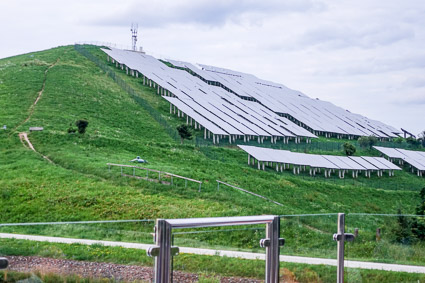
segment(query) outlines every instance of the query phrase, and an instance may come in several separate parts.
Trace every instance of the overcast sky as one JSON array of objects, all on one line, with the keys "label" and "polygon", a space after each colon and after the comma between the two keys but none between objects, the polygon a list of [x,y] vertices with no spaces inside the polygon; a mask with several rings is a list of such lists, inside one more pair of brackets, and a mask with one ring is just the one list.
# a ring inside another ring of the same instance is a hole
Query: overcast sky
[{"label": "overcast sky", "polygon": [[386,123],[398,128],[402,127],[417,134],[425,129],[425,0],[389,0],[381,1],[359,0],[264,0],[260,1],[222,0],[175,0],[171,1],[139,0],[128,1],[96,0],[75,0],[71,1],[49,0],[28,1],[18,0],[0,0],[0,58],[83,41],[97,41],[110,42],[131,46],[131,22],[139,23],[139,43],[150,55],[217,66],[253,74],[260,78],[281,83],[291,88],[301,91],[311,97],[329,101],[346,109]]}]

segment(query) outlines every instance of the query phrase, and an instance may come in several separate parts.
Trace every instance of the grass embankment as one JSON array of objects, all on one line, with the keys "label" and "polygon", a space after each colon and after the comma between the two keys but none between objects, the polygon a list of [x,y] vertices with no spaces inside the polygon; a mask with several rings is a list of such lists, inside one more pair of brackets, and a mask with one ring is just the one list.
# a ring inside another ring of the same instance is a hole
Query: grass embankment
[{"label": "grass embankment", "polygon": [[[0,124],[6,124],[9,129],[0,131],[0,222],[27,222],[112,219],[143,219],[271,214],[325,213],[336,212],[395,213],[399,207],[412,214],[417,203],[417,190],[423,180],[405,172],[397,173],[395,178],[370,179],[360,178],[365,185],[361,187],[344,184],[339,180],[335,184],[307,177],[301,178],[290,173],[278,174],[271,169],[263,172],[246,165],[246,154],[235,148],[198,148],[191,145],[181,145],[166,134],[161,125],[95,65],[69,46],[0,60]],[[321,218],[300,218],[296,223],[282,222],[283,236],[287,239],[285,253],[329,257],[335,256],[335,245],[330,238],[336,230],[336,217]],[[141,180],[122,178],[117,170],[108,173],[106,162],[126,164],[138,154],[150,162],[144,166],[185,176],[203,181],[202,192],[197,193],[197,186],[184,187],[184,183],[176,181],[175,186],[167,186]],[[90,232],[80,229],[56,228],[2,228],[0,231],[29,232],[40,234],[113,239],[144,242],[151,241],[152,226],[128,226],[118,228],[98,228]],[[151,89],[141,86],[140,79],[131,78],[116,69],[118,74],[137,90],[138,94],[152,105],[173,127],[184,122],[169,114],[169,105]],[[228,246],[228,233],[195,234],[183,242],[194,245]],[[280,207],[224,187],[217,191],[215,179],[232,183],[285,204]],[[235,230],[231,245],[241,248],[256,249],[260,233]],[[38,154],[23,147],[16,133],[28,131],[29,126],[43,126],[45,131],[28,134],[36,149],[53,160],[54,165],[48,163]],[[82,117],[90,122],[86,135],[66,133],[71,124]],[[28,122],[24,122],[46,78],[45,90]],[[411,185],[412,190],[397,191],[385,189],[396,183]],[[381,220],[377,218],[368,224],[372,231]],[[382,182],[381,189],[371,188],[374,182]],[[56,66],[49,69],[45,78],[44,72],[56,61]],[[92,49],[95,55],[102,56],[100,50]],[[144,233],[135,237],[134,231]]]}]

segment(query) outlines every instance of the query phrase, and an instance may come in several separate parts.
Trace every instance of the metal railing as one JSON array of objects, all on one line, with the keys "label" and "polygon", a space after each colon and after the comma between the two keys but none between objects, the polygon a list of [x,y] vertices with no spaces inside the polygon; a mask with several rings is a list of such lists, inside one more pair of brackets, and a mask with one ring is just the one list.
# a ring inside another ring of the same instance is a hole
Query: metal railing
[{"label": "metal railing", "polygon": [[155,257],[155,265],[154,278],[156,283],[167,283],[171,282],[171,258],[178,253],[178,247],[171,247],[171,237],[173,229],[195,228],[206,227],[230,226],[266,224],[266,238],[260,241],[260,246],[266,248],[266,263],[265,282],[269,283],[274,282],[278,282],[279,278],[279,249],[284,243],[284,239],[280,238],[280,220],[279,216],[268,215],[266,216],[253,216],[231,217],[200,218],[184,219],[158,219],[155,228],[155,240],[156,246],[151,247],[146,253],[150,256]]},{"label": "metal railing", "polygon": [[[107,163],[108,167],[108,170],[111,171],[111,166],[121,167],[121,175],[131,177],[131,175],[127,175],[123,173],[123,168],[133,168],[133,173],[132,177],[140,177],[138,178],[149,180],[149,172],[154,172],[158,174],[158,182],[164,184],[163,179],[164,181],[164,178],[170,177],[170,185],[174,185],[173,178],[176,178],[185,180],[185,187],[187,187],[187,183],[188,181],[193,182],[199,184],[198,192],[201,192],[202,182],[202,181],[197,180],[190,178],[178,175],[171,173],[158,170],[142,167],[131,165],[117,164],[111,163]],[[144,170],[146,170],[146,177],[136,176],[135,170],[137,169]],[[162,178],[161,180],[161,176],[162,174]]]}]

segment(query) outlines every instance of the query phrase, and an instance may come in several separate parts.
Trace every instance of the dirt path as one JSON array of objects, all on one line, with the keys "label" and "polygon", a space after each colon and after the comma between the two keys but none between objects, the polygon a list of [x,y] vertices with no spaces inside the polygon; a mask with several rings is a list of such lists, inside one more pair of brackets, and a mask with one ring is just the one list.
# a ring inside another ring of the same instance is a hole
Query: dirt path
[{"label": "dirt path", "polygon": [[[8,270],[23,272],[38,272],[42,274],[47,274],[52,273],[64,275],[78,275],[87,278],[106,278],[113,279],[117,281],[132,282],[136,281],[148,282],[152,282],[153,278],[153,268],[134,265],[124,265],[108,263],[91,262],[48,258],[32,256],[7,256],[9,263]],[[174,282],[198,282],[199,279],[197,274],[178,271],[174,271],[173,276]],[[224,283],[249,282],[255,283],[263,281],[253,279],[230,277],[222,277],[219,281]]]},{"label": "dirt path", "polygon": [[12,131],[13,132],[19,127],[28,121],[32,116],[34,112],[36,106],[38,102],[41,98],[44,91],[47,79],[47,75],[48,71],[58,63],[60,59],[59,58],[45,70],[44,75],[43,83],[41,89],[38,93],[38,95],[36,99],[32,105],[30,106],[29,111],[30,112],[27,118],[22,122],[15,127]]},{"label": "dirt path", "polygon": [[34,147],[30,141],[26,132],[22,132],[18,134],[20,135],[19,136],[20,140],[24,146],[25,147],[26,147],[41,155],[42,157],[51,163],[54,164],[54,162],[46,156],[36,151]]}]

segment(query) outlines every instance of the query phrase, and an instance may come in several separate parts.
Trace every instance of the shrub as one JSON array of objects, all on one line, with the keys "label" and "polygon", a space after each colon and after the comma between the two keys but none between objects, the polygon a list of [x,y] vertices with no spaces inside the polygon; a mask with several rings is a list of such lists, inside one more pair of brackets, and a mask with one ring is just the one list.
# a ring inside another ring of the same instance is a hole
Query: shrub
[{"label": "shrub", "polygon": [[84,134],[86,131],[86,129],[89,123],[87,120],[81,119],[82,120],[77,120],[75,123],[75,124],[78,128],[78,132],[81,134]]},{"label": "shrub", "polygon": [[355,154],[356,150],[356,147],[352,144],[347,142],[343,144],[343,148],[344,152],[347,156],[351,156]]},{"label": "shrub", "polygon": [[188,125],[182,124],[176,128],[181,138],[181,144],[183,144],[185,138],[186,139],[191,140],[192,138],[192,134],[190,130],[187,126]]},{"label": "shrub", "polygon": [[408,137],[406,140],[407,143],[414,147],[416,147],[420,145],[421,143],[422,142],[418,139],[416,139],[412,137]]},{"label": "shrub", "polygon": [[373,147],[378,141],[378,139],[374,136],[370,136],[366,137],[360,137],[358,140],[359,145],[363,148],[365,148],[369,147],[369,149],[372,149],[372,145]]}]

